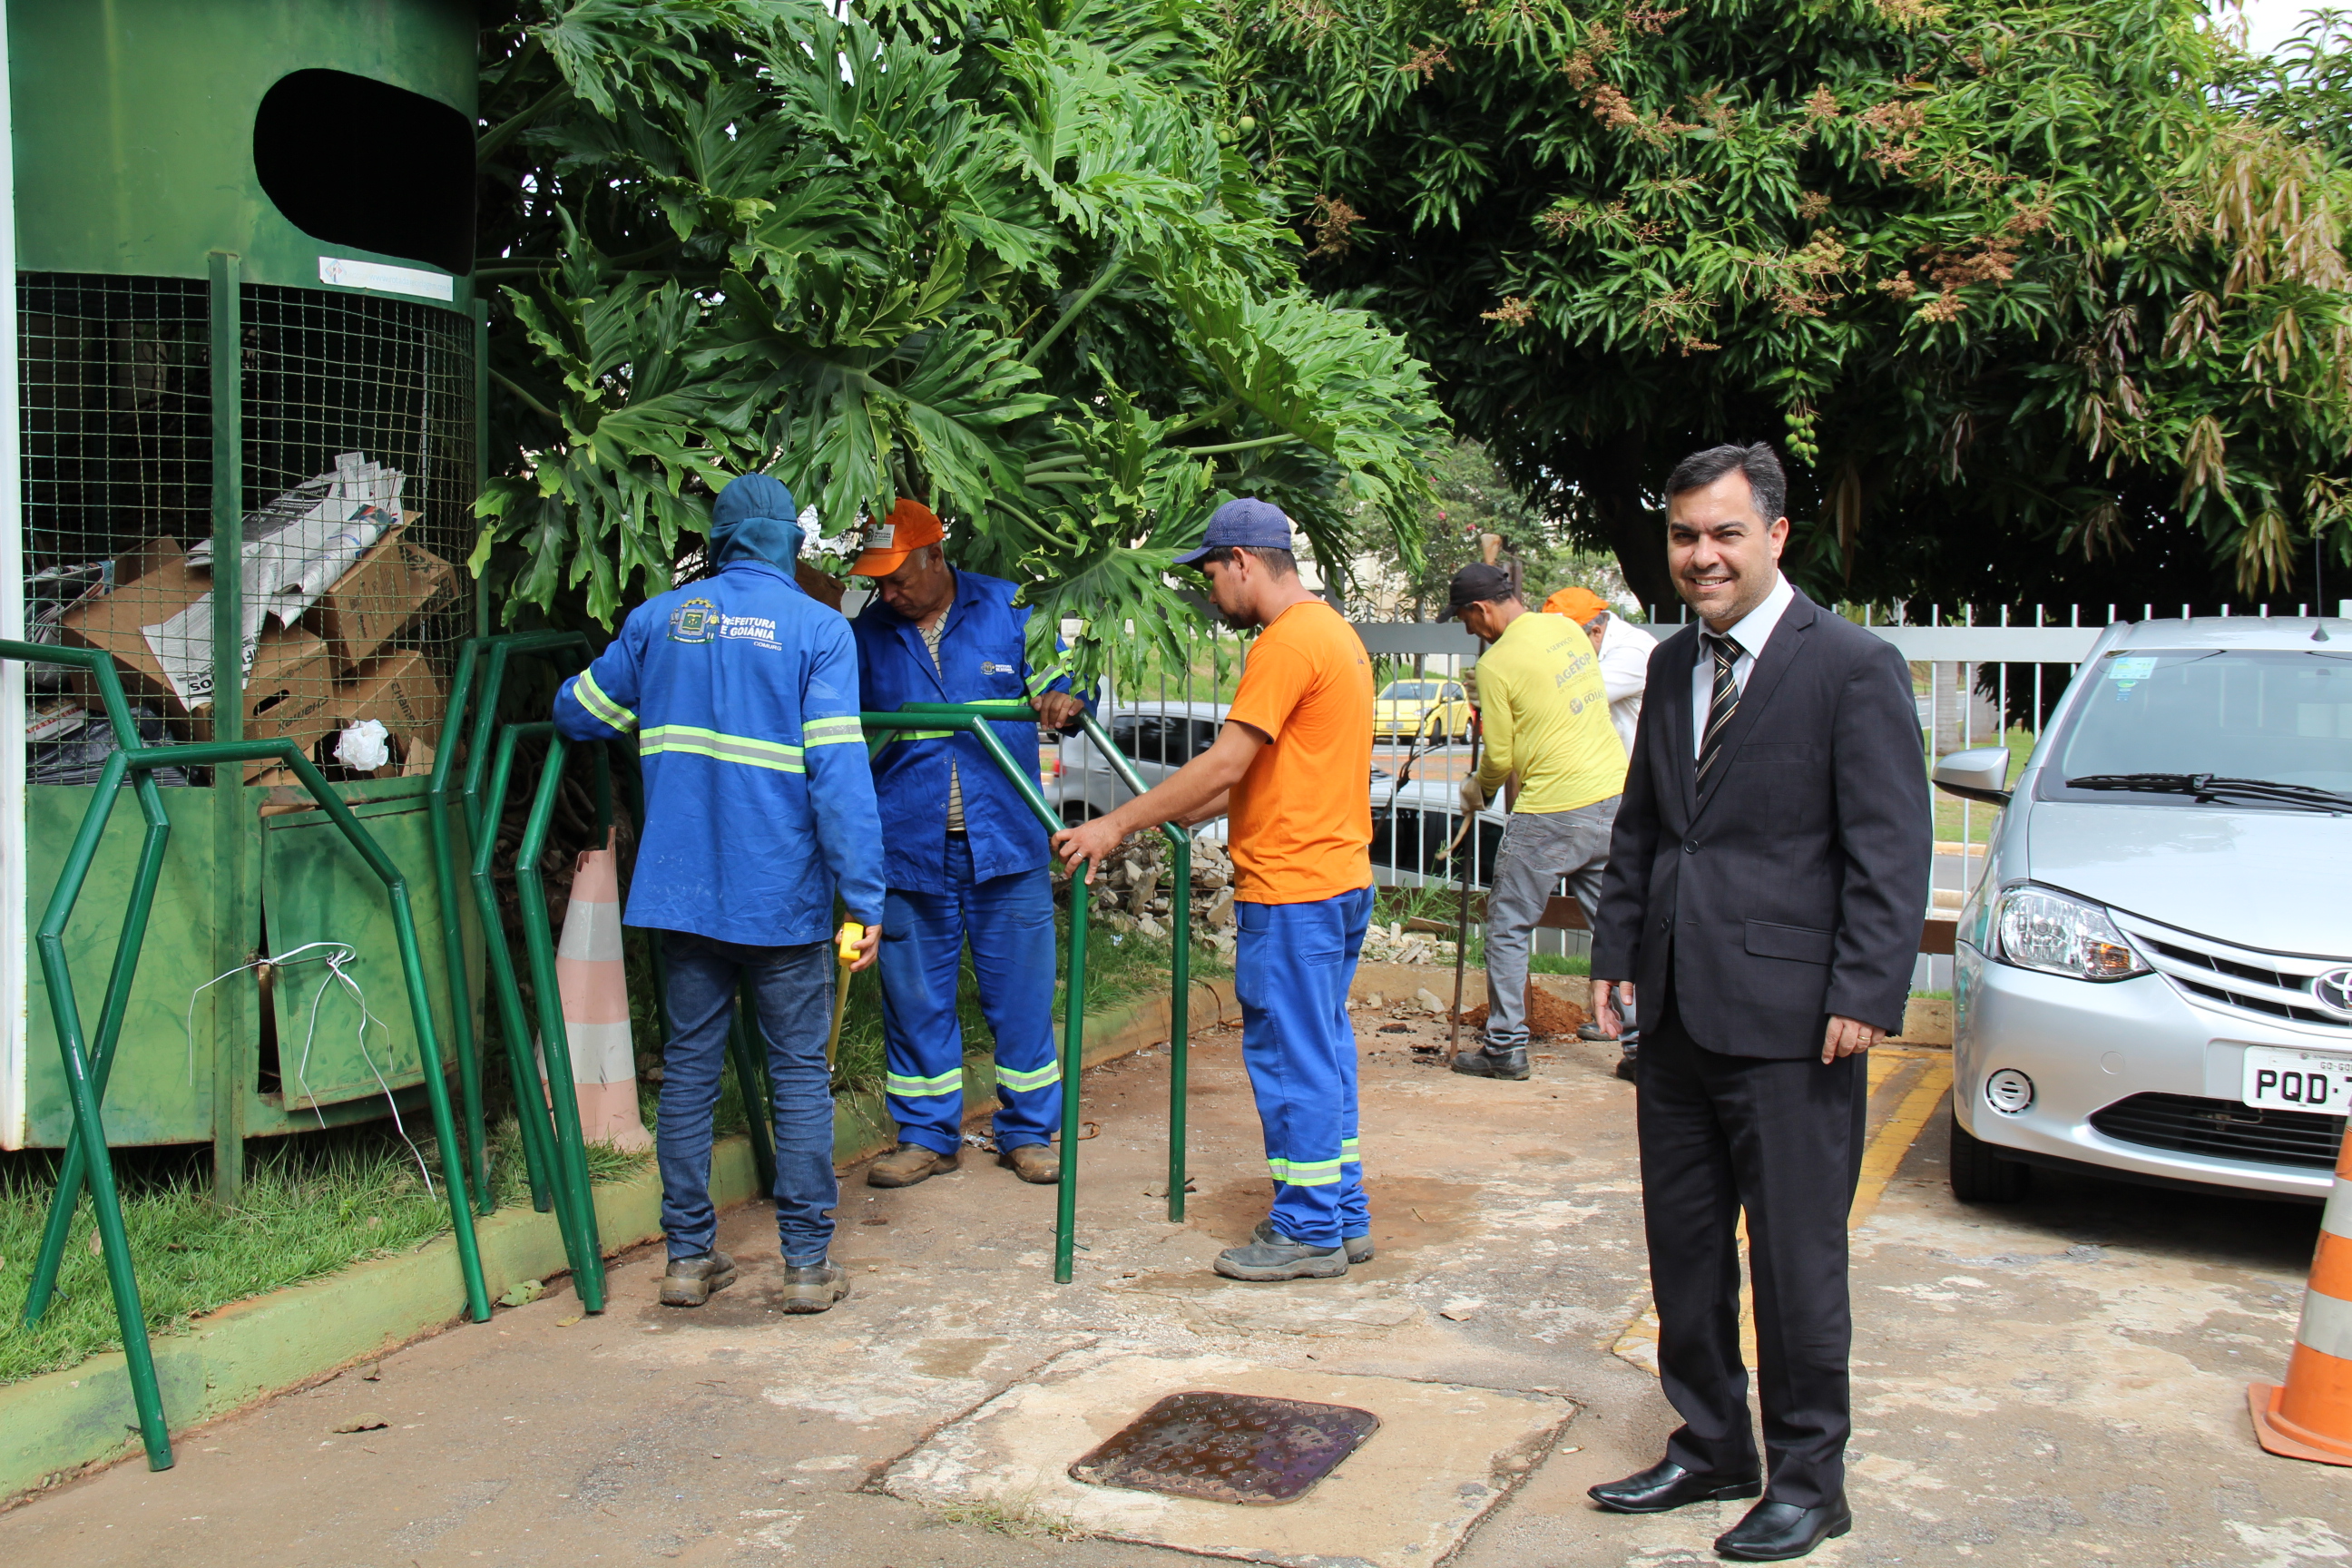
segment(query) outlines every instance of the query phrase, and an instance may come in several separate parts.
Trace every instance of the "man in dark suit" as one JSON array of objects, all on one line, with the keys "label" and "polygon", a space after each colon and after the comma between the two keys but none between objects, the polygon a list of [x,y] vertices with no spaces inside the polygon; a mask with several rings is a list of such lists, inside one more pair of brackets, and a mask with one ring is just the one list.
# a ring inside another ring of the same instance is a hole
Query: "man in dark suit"
[{"label": "man in dark suit", "polygon": [[[1591,1011],[1609,1035],[1618,1032],[1612,986],[1632,979],[1645,1016],[1638,1079],[1638,1128],[1662,1387],[1684,1422],[1652,1470],[1591,1489],[1602,1509],[1639,1514],[1708,1500],[1763,1497],[1715,1546],[1736,1561],[1796,1558],[1850,1528],[1842,1458],[1850,1426],[1846,1222],[1864,1152],[1867,1048],[1900,1026],[1928,889],[1932,843],[1927,776],[1907,665],[1889,645],[1796,593],[1777,567],[1788,534],[1785,477],[1769,447],[1719,447],[1687,457],[1668,479],[1669,563],[1677,590],[1701,618],[1656,648],[1593,931]],[[1737,1223],[1746,1211],[1758,1329],[1764,1463],[1759,1471],[1739,1346]]]}]

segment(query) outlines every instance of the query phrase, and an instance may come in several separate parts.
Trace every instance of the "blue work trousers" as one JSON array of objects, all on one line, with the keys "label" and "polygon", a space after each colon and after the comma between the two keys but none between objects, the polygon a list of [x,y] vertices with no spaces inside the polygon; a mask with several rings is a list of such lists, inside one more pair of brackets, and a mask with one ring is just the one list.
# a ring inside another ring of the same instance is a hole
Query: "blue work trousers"
[{"label": "blue work trousers", "polygon": [[743,945],[677,931],[664,931],[669,1032],[656,1142],[663,1185],[663,1223],[670,1258],[698,1257],[714,1249],[715,1216],[709,1192],[714,1113],[727,1061],[727,1043],[740,987],[754,1008],[758,1037],[764,1039],[772,1095],[776,1174],[773,1193],[782,1255],[789,1266],[825,1261],[839,1193],[834,1169],[834,1104],[825,1054],[836,967],[830,942],[784,946]]},{"label": "blue work trousers", "polygon": [[1374,897],[1369,888],[1319,900],[1287,904],[1237,903],[1236,992],[1244,1011],[1243,1056],[1254,1089],[1276,1194],[1270,1217],[1276,1229],[1297,1243],[1326,1247],[1370,1231],[1359,1152],[1357,1044],[1346,1005]]},{"label": "blue work trousers", "polygon": [[879,963],[884,1001],[887,1098],[899,1139],[946,1154],[957,1151],[961,1138],[963,1037],[957,1003],[961,955],[969,941],[983,1017],[994,1037],[999,1107],[992,1130],[999,1151],[1050,1142],[1062,1111],[1061,1074],[1054,1043],[1055,928],[1049,870],[1044,866],[974,882],[968,837],[949,834],[946,868],[953,891],[940,894],[891,888],[887,894]]}]

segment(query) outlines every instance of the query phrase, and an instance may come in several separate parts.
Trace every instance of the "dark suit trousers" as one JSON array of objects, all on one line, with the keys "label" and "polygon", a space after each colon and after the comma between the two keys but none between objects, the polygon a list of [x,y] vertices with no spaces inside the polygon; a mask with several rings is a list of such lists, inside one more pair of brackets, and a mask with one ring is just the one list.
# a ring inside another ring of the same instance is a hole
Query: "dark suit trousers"
[{"label": "dark suit trousers", "polygon": [[1852,1323],[1847,1275],[1847,1220],[1864,1152],[1867,1085],[1866,1054],[1832,1063],[1738,1057],[1706,1049],[1691,1040],[1671,1005],[1644,1031],[1639,1060],[1638,1130],[1650,1268],[1660,1327],[1658,1352],[1664,1392],[1685,1423],[1671,1438],[1666,1458],[1690,1469],[1746,1477],[1759,1470],[1738,1332],[1738,1216],[1746,1209],[1756,1312],[1767,1499],[1809,1508],[1842,1493],[1850,1415],[1848,1365]]}]

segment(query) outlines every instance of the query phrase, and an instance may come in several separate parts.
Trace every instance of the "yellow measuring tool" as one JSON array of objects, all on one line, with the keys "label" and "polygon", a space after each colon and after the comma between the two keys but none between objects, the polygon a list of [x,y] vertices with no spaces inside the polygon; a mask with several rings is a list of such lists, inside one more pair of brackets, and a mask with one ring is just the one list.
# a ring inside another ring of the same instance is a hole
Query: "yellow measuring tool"
[{"label": "yellow measuring tool", "polygon": [[837,973],[835,996],[826,1052],[826,1060],[829,1071],[834,1068],[841,1033],[850,974],[850,967],[857,959],[857,944],[864,939],[866,929],[861,922],[845,921],[836,936]]}]

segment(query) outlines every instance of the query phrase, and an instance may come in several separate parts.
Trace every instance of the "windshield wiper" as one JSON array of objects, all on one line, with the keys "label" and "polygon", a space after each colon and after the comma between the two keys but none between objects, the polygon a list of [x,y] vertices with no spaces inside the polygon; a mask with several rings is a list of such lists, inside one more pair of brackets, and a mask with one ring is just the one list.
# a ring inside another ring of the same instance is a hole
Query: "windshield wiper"
[{"label": "windshield wiper", "polygon": [[2352,795],[2314,787],[2266,780],[2206,774],[2138,773],[2087,775],[2065,780],[2066,788],[2186,795],[2204,801],[2224,796],[2295,805],[2332,812],[2352,811]]}]

